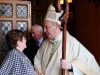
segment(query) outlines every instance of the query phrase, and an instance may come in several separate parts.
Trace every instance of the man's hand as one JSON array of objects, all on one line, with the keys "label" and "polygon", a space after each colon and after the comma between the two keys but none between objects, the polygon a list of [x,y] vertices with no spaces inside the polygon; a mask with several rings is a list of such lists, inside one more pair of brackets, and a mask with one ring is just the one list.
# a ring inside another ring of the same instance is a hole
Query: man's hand
[{"label": "man's hand", "polygon": [[61,59],[60,61],[60,65],[62,69],[66,69],[67,70],[72,68],[71,65],[72,64],[68,61],[64,59]]}]

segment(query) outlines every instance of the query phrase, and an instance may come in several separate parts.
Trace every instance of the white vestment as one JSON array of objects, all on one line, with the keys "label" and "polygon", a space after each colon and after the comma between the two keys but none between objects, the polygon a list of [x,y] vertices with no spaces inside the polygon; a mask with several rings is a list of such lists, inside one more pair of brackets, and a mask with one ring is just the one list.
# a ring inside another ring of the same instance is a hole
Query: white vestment
[{"label": "white vestment", "polygon": [[[60,60],[62,57],[62,32],[53,40],[47,39],[43,42],[36,55],[34,60],[34,64],[35,70],[41,72],[39,73],[44,73],[46,75],[61,75],[61,71],[62,71],[60,67]],[[93,55],[79,42],[67,32],[66,47],[66,60],[67,60],[73,64],[76,68],[77,69],[82,73],[84,73],[79,75],[100,75],[100,68]],[[73,73],[69,73],[66,69],[66,75],[78,75],[76,74],[75,74],[75,70],[73,67]],[[50,55],[52,51],[54,53],[51,59],[50,60]]]}]

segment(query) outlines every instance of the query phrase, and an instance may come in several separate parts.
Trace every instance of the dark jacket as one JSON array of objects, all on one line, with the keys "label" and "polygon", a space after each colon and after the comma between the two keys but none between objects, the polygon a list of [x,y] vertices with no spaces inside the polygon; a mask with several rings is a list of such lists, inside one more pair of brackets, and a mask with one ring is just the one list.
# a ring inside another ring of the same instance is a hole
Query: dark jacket
[{"label": "dark jacket", "polygon": [[36,40],[34,39],[30,39],[32,40],[27,41],[26,46],[27,44],[27,47],[24,51],[25,55],[30,59],[33,65],[34,65],[34,61],[33,60],[38,50],[38,47],[36,45]]}]

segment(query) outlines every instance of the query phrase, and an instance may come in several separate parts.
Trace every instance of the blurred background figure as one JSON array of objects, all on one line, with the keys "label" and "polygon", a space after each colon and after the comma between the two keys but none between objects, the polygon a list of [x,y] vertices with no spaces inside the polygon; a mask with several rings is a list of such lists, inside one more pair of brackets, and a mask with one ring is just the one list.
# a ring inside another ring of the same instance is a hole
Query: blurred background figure
[{"label": "blurred background figure", "polygon": [[34,24],[31,29],[32,39],[31,38],[28,42],[27,40],[27,47],[24,51],[24,52],[26,55],[31,61],[34,66],[34,57],[36,54],[44,39],[43,34],[43,29],[41,25],[35,24]]}]

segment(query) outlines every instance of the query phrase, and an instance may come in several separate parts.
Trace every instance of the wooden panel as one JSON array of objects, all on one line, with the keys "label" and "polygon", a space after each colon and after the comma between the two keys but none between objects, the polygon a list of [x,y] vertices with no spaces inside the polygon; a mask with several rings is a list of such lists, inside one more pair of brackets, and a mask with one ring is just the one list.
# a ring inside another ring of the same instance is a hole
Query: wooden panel
[{"label": "wooden panel", "polygon": [[[82,0],[81,3],[82,1],[82,5],[81,9],[82,9],[81,15],[80,15],[82,19],[81,23],[82,27],[82,43],[87,49],[89,47],[89,43],[88,45],[89,41],[89,37],[87,37],[89,34],[89,30],[88,17],[88,2],[87,1],[89,0],[86,1]],[[81,19],[80,18],[80,20],[81,20]],[[86,35],[87,35],[87,36],[86,37]]]},{"label": "wooden panel", "polygon": [[96,59],[100,66],[100,59],[99,61],[100,56],[99,52],[100,42],[100,6],[98,7],[97,8],[93,2],[92,3],[87,0],[76,0],[75,3],[75,13],[76,19],[75,17],[76,24],[75,22],[76,28],[76,37],[89,51],[94,55]]},{"label": "wooden panel", "polygon": [[[25,32],[27,40],[29,38],[29,34],[31,27],[31,2],[29,1],[7,1],[3,0],[5,1],[0,1],[0,3],[2,7],[0,9],[1,14],[0,15],[0,27],[1,25],[0,30],[0,38],[1,36],[0,41],[0,53],[1,57],[0,55],[0,60],[4,58],[5,56],[9,51],[9,49],[5,40],[5,36],[9,30],[10,31],[12,29],[17,29],[21,30]],[[11,15],[7,14],[5,14],[9,11]],[[3,11],[6,10],[9,9],[8,11]],[[1,32],[2,30],[2,34]]]},{"label": "wooden panel", "polygon": [[[83,12],[81,8],[82,8],[82,5],[81,0],[77,0],[79,1],[75,2],[75,8],[76,10],[75,11],[76,15],[75,13],[76,19],[75,17],[76,25],[76,36],[79,41],[82,42],[82,33],[83,29],[81,28],[83,28],[82,21],[82,17],[81,16]],[[80,11],[79,12],[79,10],[80,10]]]},{"label": "wooden panel", "polygon": [[[100,4],[99,7],[96,8],[96,13],[95,14],[96,14],[96,20],[95,20],[96,21],[96,33],[95,33],[96,34],[96,50],[93,51],[96,51],[96,54],[95,55],[96,55],[96,59],[97,59],[97,61],[99,62],[100,65]],[[97,55],[96,55],[97,54]]]},{"label": "wooden panel", "polygon": [[89,27],[89,36],[86,37],[89,37],[90,41],[89,42],[89,49],[92,53],[92,55],[93,53],[96,58],[96,54],[95,56],[96,52],[95,49],[96,51],[96,33],[95,35],[96,31],[96,24],[95,17],[96,19],[95,10],[95,4],[93,3],[89,3],[89,12],[88,10],[89,14],[89,17],[88,15],[89,19],[89,25],[88,23]]}]

